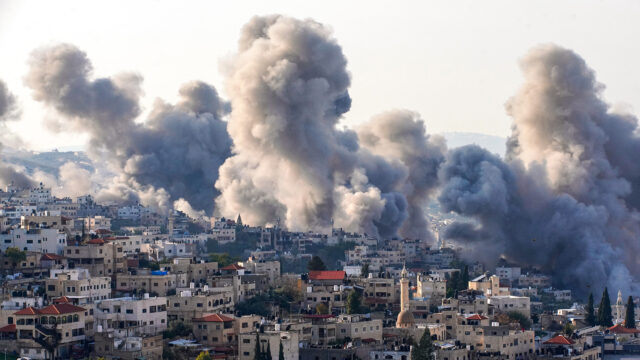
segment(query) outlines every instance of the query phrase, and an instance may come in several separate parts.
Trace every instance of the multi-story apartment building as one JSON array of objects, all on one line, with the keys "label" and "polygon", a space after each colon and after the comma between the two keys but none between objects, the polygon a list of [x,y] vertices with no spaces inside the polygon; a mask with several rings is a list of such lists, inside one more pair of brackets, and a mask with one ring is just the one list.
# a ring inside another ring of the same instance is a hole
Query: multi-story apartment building
[{"label": "multi-story apartment building", "polygon": [[94,320],[94,328],[96,333],[113,333],[115,338],[125,338],[131,336],[150,336],[161,335],[162,331],[167,330],[167,299],[164,297],[149,297],[147,294],[141,298],[127,297],[106,299],[95,303]]},{"label": "multi-story apartment building", "polygon": [[271,351],[271,359],[279,358],[279,354],[280,344],[282,344],[284,356],[284,360],[298,360],[300,355],[299,352],[299,333],[294,331],[279,331],[266,331],[259,333],[256,331],[240,334],[238,342],[238,358],[241,360],[251,360],[255,359],[256,341],[260,341],[260,347],[263,352]]},{"label": "multi-story apartment building", "polygon": [[58,344],[53,355],[57,358],[70,358],[72,346],[76,344],[83,344],[85,339],[85,318],[89,315],[87,309],[66,303],[52,305],[42,308],[36,308],[30,307],[22,309],[14,313],[18,345],[20,349],[20,356],[36,359],[46,359],[50,358],[43,346],[43,342],[53,336],[58,336]]},{"label": "multi-story apartment building", "polygon": [[441,280],[435,279],[428,275],[422,274],[418,274],[416,278],[417,278],[417,287],[416,296],[420,298],[436,298],[443,299],[446,295],[446,280]]},{"label": "multi-story apartment building", "polygon": [[493,296],[488,299],[488,303],[494,307],[495,311],[506,313],[515,311],[520,313],[528,318],[531,314],[530,309],[530,297],[510,296]]},{"label": "multi-story apartment building", "polygon": [[510,360],[519,359],[527,359],[535,356],[534,331],[524,330],[510,330],[508,326],[487,326],[465,325],[458,325],[455,339],[471,347],[479,354],[486,353],[498,353],[505,358]]},{"label": "multi-story apartment building", "polygon": [[174,290],[178,287],[186,287],[188,283],[186,274],[170,274],[165,271],[157,271],[149,272],[138,269],[137,274],[121,273],[116,275],[116,290],[121,292],[138,293],[148,293],[160,296],[166,296],[170,290]]},{"label": "multi-story apartment building", "polygon": [[67,235],[63,231],[52,228],[35,228],[31,229],[21,228],[9,230],[7,233],[0,233],[0,245],[3,252],[10,247],[14,247],[26,251],[31,251],[43,253],[47,253],[62,254],[64,248],[67,244]]},{"label": "multi-story apartment building", "polygon": [[92,277],[87,269],[80,268],[78,269],[51,269],[50,278],[45,280],[46,293],[49,298],[53,298],[65,296],[76,298],[81,298],[85,300],[84,302],[92,302],[107,299],[111,297],[111,277],[100,277],[96,276]]},{"label": "multi-story apartment building", "polygon": [[206,285],[201,289],[196,289],[182,290],[176,295],[167,297],[168,313],[167,311],[169,321],[179,321],[189,325],[194,318],[202,318],[205,314],[218,313],[231,313],[234,309],[233,294],[232,289],[226,289],[229,291],[210,291]]},{"label": "multi-story apartment building", "polygon": [[64,255],[68,261],[69,267],[78,267],[87,268],[92,276],[112,276],[115,274],[124,272],[126,268],[126,261],[122,248],[110,242],[106,242],[102,239],[93,239],[84,244],[64,247]]},{"label": "multi-story apartment building", "polygon": [[169,271],[174,274],[186,274],[188,283],[206,283],[208,277],[215,275],[218,270],[218,264],[215,262],[196,262],[191,258],[174,258],[171,263],[163,266],[163,270]]},{"label": "multi-story apartment building", "polygon": [[84,221],[85,231],[93,231],[102,229],[103,230],[111,230],[111,219],[107,217],[97,215],[95,216],[87,217],[81,220]]},{"label": "multi-story apartment building", "polygon": [[281,271],[281,265],[279,261],[275,260],[259,260],[253,257],[249,257],[249,259],[245,262],[239,263],[239,265],[243,266],[247,272],[258,274],[266,274],[268,277],[269,285],[274,286],[278,283],[280,277]]},{"label": "multi-story apartment building", "polygon": [[239,317],[232,317],[231,315],[215,314],[210,314],[199,318],[193,319],[193,333],[196,340],[200,343],[207,346],[224,346],[237,347],[239,336],[244,333],[248,333],[254,331],[262,318],[256,315],[251,315]]}]

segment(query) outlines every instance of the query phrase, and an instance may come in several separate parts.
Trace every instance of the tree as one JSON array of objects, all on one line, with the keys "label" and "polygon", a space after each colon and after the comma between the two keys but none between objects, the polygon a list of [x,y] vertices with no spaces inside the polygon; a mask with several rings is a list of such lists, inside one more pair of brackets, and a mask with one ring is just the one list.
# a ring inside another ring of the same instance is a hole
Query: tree
[{"label": "tree", "polygon": [[363,312],[360,293],[358,291],[354,290],[348,295],[347,300],[346,306],[347,314],[358,314]]},{"label": "tree", "polygon": [[628,296],[628,301],[626,306],[625,323],[625,327],[631,329],[635,329],[635,304],[634,304],[632,296]]},{"label": "tree", "polygon": [[317,314],[321,315],[328,314],[329,311],[327,305],[326,305],[323,303],[319,303],[316,307],[315,309]]},{"label": "tree", "polygon": [[563,330],[564,334],[568,336],[570,336],[572,335],[574,331],[574,327],[572,326],[570,322],[567,322],[564,327]]},{"label": "tree", "polygon": [[608,327],[613,326],[612,317],[612,312],[610,300],[607,287],[605,287],[600,304],[598,309],[597,318],[597,325],[604,326]]},{"label": "tree", "polygon": [[528,317],[521,313],[516,311],[512,311],[507,313],[508,318],[509,316],[510,322],[512,322],[517,321],[519,324],[521,328],[523,328],[527,329],[531,327],[531,321]]},{"label": "tree", "polygon": [[411,354],[411,360],[433,360],[433,355],[434,347],[432,341],[430,332],[427,327],[423,333],[421,338],[419,344],[412,349]]},{"label": "tree", "polygon": [[202,351],[204,352],[199,352],[201,353],[197,356],[196,360],[212,360],[212,359],[209,353]]},{"label": "tree", "polygon": [[458,285],[458,290],[464,290],[468,289],[468,285],[470,278],[469,273],[469,269],[468,265],[465,265],[463,269],[461,278]]},{"label": "tree", "polygon": [[19,263],[26,260],[26,252],[22,251],[15,247],[9,247],[5,252],[5,257],[7,257],[11,260],[13,271],[15,274],[15,269],[18,263]]},{"label": "tree", "polygon": [[326,270],[326,267],[324,263],[320,257],[316,255],[314,255],[309,262],[306,268],[310,271],[321,271]]},{"label": "tree", "polygon": [[280,342],[279,349],[279,360],[285,360],[284,349],[282,342]]},{"label": "tree", "polygon": [[593,295],[594,294],[590,293],[586,307],[586,315],[585,320],[587,324],[591,326],[595,326],[596,324],[596,318],[594,310],[594,302]]},{"label": "tree", "polygon": [[367,278],[369,274],[369,265],[368,263],[364,263],[361,268],[361,276]]},{"label": "tree", "polygon": [[267,348],[264,357],[265,360],[273,360],[272,357],[270,346],[270,340],[267,344]]},{"label": "tree", "polygon": [[255,349],[254,360],[264,360],[260,342],[259,333],[256,333],[256,344]]}]

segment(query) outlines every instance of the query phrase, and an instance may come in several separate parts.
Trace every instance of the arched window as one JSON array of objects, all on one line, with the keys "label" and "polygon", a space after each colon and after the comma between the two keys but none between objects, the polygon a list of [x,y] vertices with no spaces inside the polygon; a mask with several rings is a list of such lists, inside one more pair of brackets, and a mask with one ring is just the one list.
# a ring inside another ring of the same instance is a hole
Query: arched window
[{"label": "arched window", "polygon": [[74,314],[73,317],[73,322],[78,322],[79,320],[79,316],[76,314]]},{"label": "arched window", "polygon": [[44,317],[41,317],[41,324],[48,324],[48,320],[47,322],[48,318],[46,316],[42,316]]},{"label": "arched window", "polygon": [[73,321],[73,317],[72,315],[68,315],[67,318],[67,322],[70,323]]},{"label": "arched window", "polygon": [[68,319],[64,316],[62,316],[61,319],[61,323],[64,324],[68,321],[65,321]]}]

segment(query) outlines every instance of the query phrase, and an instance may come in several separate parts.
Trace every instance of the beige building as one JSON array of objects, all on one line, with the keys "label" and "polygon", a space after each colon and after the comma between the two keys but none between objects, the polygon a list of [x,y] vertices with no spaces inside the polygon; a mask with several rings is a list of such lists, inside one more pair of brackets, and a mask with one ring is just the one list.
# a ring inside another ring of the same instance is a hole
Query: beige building
[{"label": "beige building", "polygon": [[420,298],[444,298],[446,295],[446,280],[439,280],[435,279],[428,275],[422,274],[417,274],[417,291],[416,296]]},{"label": "beige building", "polygon": [[50,278],[45,280],[46,293],[49,298],[55,298],[65,296],[73,298],[82,298],[86,302],[92,302],[110,298],[112,293],[111,288],[111,278],[107,277],[91,277],[88,270],[80,268],[78,269],[51,269]]},{"label": "beige building", "polygon": [[261,349],[266,352],[269,348],[271,351],[271,359],[279,359],[279,353],[280,343],[283,346],[284,360],[298,360],[300,355],[299,352],[299,333],[291,331],[265,331],[262,333],[255,332],[239,334],[238,357],[241,360],[251,360],[255,359],[256,340],[259,339]]},{"label": "beige building", "polygon": [[488,297],[497,296],[505,296],[510,295],[508,287],[500,287],[500,278],[495,275],[489,276],[485,274],[473,279],[469,281],[468,286],[468,290],[474,290],[482,292]]},{"label": "beige building", "polygon": [[249,257],[248,261],[239,263],[239,265],[243,266],[245,270],[255,274],[266,274],[268,277],[269,285],[274,286],[278,284],[280,278],[281,272],[281,265],[279,261],[273,260],[259,260],[253,257]]},{"label": "beige building", "polygon": [[187,278],[186,279],[188,283],[206,283],[208,277],[215,275],[218,270],[218,264],[215,262],[194,262],[192,258],[174,258],[171,264],[165,265],[164,264],[163,269],[174,274],[186,274]]},{"label": "beige building", "polygon": [[382,343],[383,324],[381,319],[369,319],[359,315],[342,315],[338,317],[336,324],[336,337],[338,340],[348,338],[355,340],[373,340],[378,343]]},{"label": "beige building", "polygon": [[151,336],[160,335],[163,331],[167,329],[167,299],[164,297],[149,297],[145,295],[141,298],[136,298],[128,297],[108,299],[100,301],[95,304],[94,317],[94,328],[96,333],[113,333],[112,339],[125,338],[129,336]]},{"label": "beige building", "polygon": [[518,312],[525,316],[529,318],[531,314],[530,309],[530,297],[510,296],[493,296],[488,299],[488,303],[494,307],[495,311],[506,313],[514,311]]},{"label": "beige building", "polygon": [[205,314],[218,313],[231,313],[234,309],[233,294],[231,290],[225,291],[212,291],[207,288],[205,289],[198,289],[180,290],[177,295],[167,297],[168,310],[167,314],[170,322],[179,321],[190,325],[194,318],[203,318]]},{"label": "beige building", "polygon": [[64,256],[66,257],[70,267],[87,268],[92,276],[111,276],[118,273],[123,273],[126,268],[126,261],[122,247],[116,246],[101,239],[92,239],[85,244],[77,246],[65,246],[64,251]]},{"label": "beige building", "polygon": [[83,218],[82,221],[84,221],[85,231],[89,232],[93,230],[93,231],[101,229],[104,230],[111,230],[111,219],[107,217],[101,216],[95,216],[91,217]]},{"label": "beige building", "polygon": [[152,360],[161,360],[163,352],[163,340],[162,335],[148,336],[139,336],[117,337],[110,333],[95,333],[95,352],[94,356],[103,358],[107,360],[137,360],[141,359]]},{"label": "beige building", "polygon": [[458,325],[455,339],[462,343],[466,344],[478,352],[498,352],[503,356],[510,360],[521,359],[534,356],[535,347],[533,331],[510,330],[508,326],[490,326]]},{"label": "beige building", "polygon": [[238,337],[242,334],[254,331],[261,320],[260,316],[252,315],[239,317],[235,318],[230,315],[216,314],[210,314],[199,318],[193,319],[193,333],[196,340],[201,344],[208,346],[226,346],[237,347],[238,343]]},{"label": "beige building", "polygon": [[121,292],[140,293],[147,293],[159,296],[167,296],[167,294],[170,290],[174,290],[178,287],[183,287],[187,286],[187,274],[169,274],[155,275],[150,272],[146,272],[138,268],[138,274],[116,274],[116,290]]},{"label": "beige building", "polygon": [[59,346],[57,347],[55,356],[62,358],[70,358],[72,344],[83,344],[85,337],[85,318],[89,316],[88,311],[84,308],[66,303],[62,304],[51,305],[40,309],[29,307],[18,311],[14,313],[18,344],[20,348],[20,355],[36,359],[48,359],[48,355],[40,343],[35,341],[36,338],[48,338],[57,333],[59,340]]}]

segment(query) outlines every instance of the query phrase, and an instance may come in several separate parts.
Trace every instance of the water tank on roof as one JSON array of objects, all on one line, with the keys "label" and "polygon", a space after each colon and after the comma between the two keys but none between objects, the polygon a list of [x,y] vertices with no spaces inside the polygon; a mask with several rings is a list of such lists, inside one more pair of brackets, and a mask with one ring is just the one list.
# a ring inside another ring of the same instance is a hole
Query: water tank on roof
[{"label": "water tank on roof", "polygon": [[154,275],[158,275],[160,276],[169,274],[165,271],[155,270],[150,272],[152,273],[150,274]]}]

